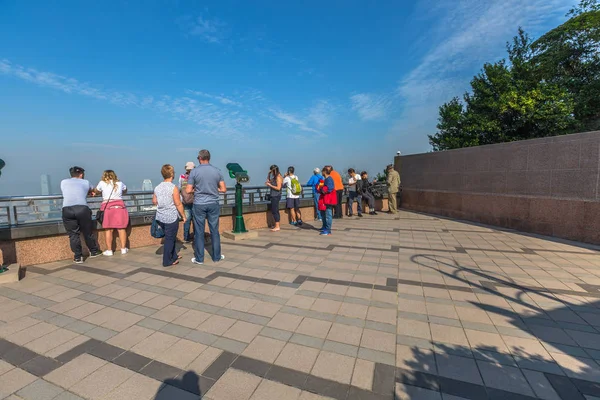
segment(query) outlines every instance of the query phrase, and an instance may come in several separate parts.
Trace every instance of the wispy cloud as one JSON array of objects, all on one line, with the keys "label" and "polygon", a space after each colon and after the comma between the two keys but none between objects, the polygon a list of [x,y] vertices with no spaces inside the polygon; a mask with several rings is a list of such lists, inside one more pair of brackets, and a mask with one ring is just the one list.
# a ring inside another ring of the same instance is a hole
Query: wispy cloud
[{"label": "wispy cloud", "polygon": [[187,16],[179,19],[178,23],[185,33],[191,36],[197,37],[208,43],[221,44],[226,40],[229,34],[229,27],[225,22],[217,18],[212,18],[207,15],[199,15],[201,16],[193,17]]},{"label": "wispy cloud", "polygon": [[222,104],[226,105],[230,105],[240,107],[243,105],[239,102],[231,99],[222,95],[212,95],[204,92],[191,90],[186,90],[186,93],[197,96],[208,98],[219,102]]},{"label": "wispy cloud", "polygon": [[392,101],[392,96],[386,95],[380,95],[365,93],[360,93],[351,96],[350,98],[353,110],[357,112],[360,118],[364,121],[379,120],[387,117]]},{"label": "wispy cloud", "polygon": [[332,103],[326,100],[318,100],[314,106],[310,108],[308,114],[307,119],[315,125],[318,129],[322,129],[327,127],[331,125],[336,108]]},{"label": "wispy cloud", "polygon": [[8,75],[42,87],[46,87],[66,93],[84,96],[122,106],[128,106],[149,109],[170,115],[175,119],[193,122],[201,128],[201,133],[217,137],[244,137],[243,132],[253,126],[254,122],[252,118],[242,114],[237,110],[226,109],[212,103],[202,102],[185,96],[181,97],[175,97],[167,95],[158,95],[138,96],[132,93],[102,89],[76,79],[14,64],[7,60],[0,60],[0,75]]},{"label": "wispy cloud", "polygon": [[320,133],[319,131],[309,126],[306,120],[290,113],[285,112],[279,109],[271,108],[270,107],[269,111],[275,118],[282,122],[286,125],[290,126],[294,126],[303,131],[316,133]]},{"label": "wispy cloud", "polygon": [[433,18],[436,22],[430,32],[425,35],[433,45],[416,67],[402,78],[397,89],[397,94],[404,105],[397,122],[391,132],[391,137],[401,140],[417,135],[421,137],[420,151],[426,148],[426,133],[434,133],[437,117],[437,109],[442,103],[467,90],[470,79],[481,67],[484,62],[493,61],[505,56],[504,45],[515,34],[520,25],[533,35],[540,34],[539,30],[550,22],[558,23],[573,0],[489,0],[483,2],[479,0],[445,0],[441,1],[421,0],[417,8],[418,12],[415,18]]}]

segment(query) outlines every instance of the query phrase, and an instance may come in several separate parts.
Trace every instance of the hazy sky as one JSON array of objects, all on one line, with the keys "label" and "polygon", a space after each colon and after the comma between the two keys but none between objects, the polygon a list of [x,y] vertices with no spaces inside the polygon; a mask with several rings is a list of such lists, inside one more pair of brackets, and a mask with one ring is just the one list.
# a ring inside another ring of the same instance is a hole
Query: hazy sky
[{"label": "hazy sky", "polygon": [[392,161],[397,149],[406,154],[429,151],[427,134],[435,131],[438,105],[468,89],[468,82],[485,61],[494,61],[505,56],[505,44],[521,26],[535,36],[565,20],[564,14],[575,0],[305,1],[162,1],[140,0],[102,2],[0,0],[0,155],[7,163],[0,179],[0,195],[40,194],[40,174],[51,174],[54,191],[72,164],[84,167],[90,180],[97,181],[103,169],[112,169],[132,188],[140,188],[144,178],[160,181],[160,166],[170,162],[181,172],[186,161],[194,161],[200,148],[210,148],[215,166],[222,168],[229,162],[238,162],[250,172],[252,185],[263,185],[269,165],[295,165],[302,182],[308,179],[313,167],[330,163],[339,169],[365,169],[374,174]]}]

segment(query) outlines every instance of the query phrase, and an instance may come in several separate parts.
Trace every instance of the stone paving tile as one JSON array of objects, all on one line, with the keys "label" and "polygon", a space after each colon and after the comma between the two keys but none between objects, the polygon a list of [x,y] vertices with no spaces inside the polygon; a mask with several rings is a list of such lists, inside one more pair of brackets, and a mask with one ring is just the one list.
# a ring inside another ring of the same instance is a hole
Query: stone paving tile
[{"label": "stone paving tile", "polygon": [[335,381],[348,384],[350,383],[354,367],[355,359],[351,357],[346,356],[325,351],[321,351],[311,371],[311,374],[316,376]]},{"label": "stone paving tile", "polygon": [[32,383],[15,393],[22,398],[28,400],[49,400],[53,399],[65,390],[41,379],[40,378]]},{"label": "stone paving tile", "polygon": [[64,388],[69,389],[84,378],[106,364],[106,361],[100,359],[86,354],[85,354],[78,357],[45,376],[44,379],[48,381]]},{"label": "stone paving tile", "polygon": [[230,369],[224,374],[210,390],[206,395],[212,400],[229,400],[233,399],[246,400],[250,399],[252,395],[261,382],[261,378],[234,369]]},{"label": "stone paving tile", "polygon": [[102,400],[127,400],[131,399],[142,400],[153,400],[163,384],[162,382],[155,380],[139,374],[133,374],[130,378],[103,397]]},{"label": "stone paving tile", "polygon": [[122,384],[132,376],[134,372],[116,365],[108,363],[95,371],[71,387],[70,390],[79,396],[90,399],[100,399]]},{"label": "stone paving tile", "polygon": [[307,373],[310,372],[319,354],[319,350],[312,348],[292,343],[287,343],[279,355],[274,363],[281,366]]},{"label": "stone paving tile", "polygon": [[272,363],[276,360],[285,345],[285,342],[261,336],[257,336],[248,346],[242,354],[245,356]]}]

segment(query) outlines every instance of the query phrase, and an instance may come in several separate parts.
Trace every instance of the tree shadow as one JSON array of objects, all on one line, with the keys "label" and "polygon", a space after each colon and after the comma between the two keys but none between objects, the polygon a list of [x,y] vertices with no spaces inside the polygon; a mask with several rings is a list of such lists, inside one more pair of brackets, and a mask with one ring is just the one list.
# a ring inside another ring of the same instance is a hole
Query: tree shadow
[{"label": "tree shadow", "polygon": [[[398,349],[398,380],[405,385],[402,389],[405,393],[399,398],[418,399],[420,395],[414,387],[428,389],[466,398],[511,398],[511,392],[536,397],[556,396],[555,392],[564,399],[585,400],[586,396],[600,396],[600,299],[587,297],[583,291],[581,296],[543,291],[515,283],[512,279],[489,272],[461,266],[455,261],[447,262],[448,257],[429,255],[415,255],[410,259],[421,267],[437,270],[443,276],[476,290],[465,298],[465,306],[474,310],[470,315],[459,315],[460,320],[428,320],[431,324],[436,323],[437,338],[431,327],[432,340],[417,339],[420,343],[405,350]],[[440,332],[440,325],[448,324],[447,330],[465,329],[466,336],[459,340]],[[435,339],[458,342],[467,341],[462,345],[442,343]],[[477,279],[500,285],[499,290]]]},{"label": "tree shadow", "polygon": [[166,379],[158,390],[153,400],[188,400],[196,397],[200,400],[207,390],[201,387],[201,380],[199,375],[192,371],[188,371],[180,378]]}]

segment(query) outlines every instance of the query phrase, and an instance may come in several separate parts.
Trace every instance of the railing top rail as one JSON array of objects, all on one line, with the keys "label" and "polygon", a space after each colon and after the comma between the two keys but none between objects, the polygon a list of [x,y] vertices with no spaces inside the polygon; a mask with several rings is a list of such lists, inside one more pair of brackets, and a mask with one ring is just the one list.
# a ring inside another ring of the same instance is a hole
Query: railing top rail
[{"label": "railing top rail", "polygon": [[[0,202],[22,201],[35,200],[53,200],[62,199],[62,195],[58,194],[53,195],[42,195],[20,196],[0,196]],[[129,191],[123,196],[134,196],[153,195],[153,191]],[[244,191],[263,190],[268,190],[267,186],[243,186]],[[228,187],[228,193],[232,193],[235,191],[235,187]],[[312,188],[307,185],[303,185],[303,188]]]}]

